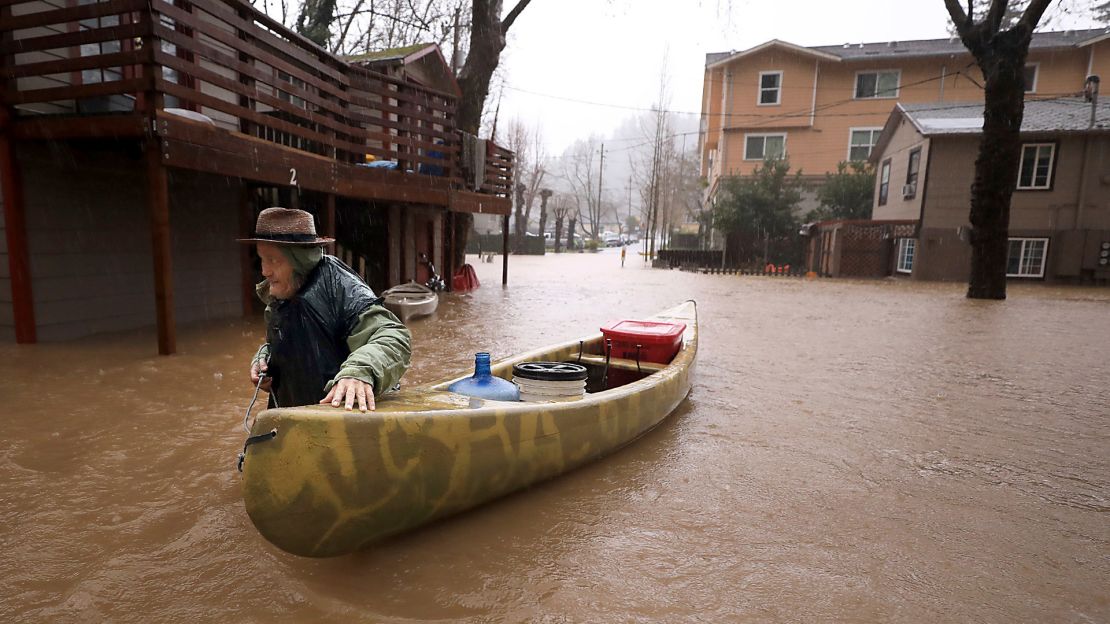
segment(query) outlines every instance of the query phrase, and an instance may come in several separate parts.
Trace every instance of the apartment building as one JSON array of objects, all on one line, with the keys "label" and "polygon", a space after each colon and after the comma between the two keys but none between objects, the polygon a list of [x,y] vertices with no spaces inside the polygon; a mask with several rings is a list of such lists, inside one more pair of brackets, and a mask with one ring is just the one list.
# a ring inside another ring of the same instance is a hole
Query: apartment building
[{"label": "apartment building", "polygon": [[[817,185],[843,160],[868,160],[889,115],[896,103],[982,102],[982,75],[958,38],[806,47],[775,39],[744,51],[707,54],[702,97],[702,120],[699,142],[702,175],[708,183],[706,199],[712,201],[722,177],[748,174],[766,158],[786,156],[811,184]],[[1031,44],[1025,73],[1029,99],[1047,99],[1080,92],[1087,76],[1095,73],[1110,78],[1110,30],[1102,29],[1036,33]]]}]

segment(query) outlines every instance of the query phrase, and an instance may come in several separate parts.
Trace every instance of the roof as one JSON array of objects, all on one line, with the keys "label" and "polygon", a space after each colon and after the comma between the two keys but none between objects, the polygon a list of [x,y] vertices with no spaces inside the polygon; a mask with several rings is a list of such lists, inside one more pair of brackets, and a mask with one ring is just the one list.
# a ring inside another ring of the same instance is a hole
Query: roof
[{"label": "roof", "polygon": [[[805,54],[827,58],[837,62],[866,60],[960,55],[968,53],[961,40],[957,37],[938,39],[878,42],[804,47],[775,39],[741,52],[710,53],[706,55],[706,66],[722,64],[773,46],[786,47]],[[1059,31],[1034,33],[1030,46],[1030,51],[1085,47],[1110,38],[1110,29],[1096,29]]]},{"label": "roof", "polygon": [[[926,137],[949,136],[975,136],[981,134],[983,122],[983,106],[982,102],[970,103],[936,103],[896,104],[872,152],[873,158],[878,159],[903,118],[910,122],[921,135]],[[1094,126],[1090,125],[1092,104],[1079,97],[1026,100],[1021,129],[1022,134],[1071,133],[1110,133],[1110,98],[1104,98],[1097,106]]]},{"label": "roof", "polygon": [[[1110,98],[1104,98],[1098,103],[1093,129],[1091,125],[1091,104],[1083,99],[1070,97],[1026,101],[1021,129],[1022,133],[1105,131],[1110,132]],[[979,134],[982,127],[983,103],[957,103],[939,104],[917,103],[900,105],[904,115],[926,136],[949,134]]]},{"label": "roof", "polygon": [[[743,57],[754,54],[772,47],[784,48],[802,54],[833,61],[840,61],[838,56],[813,48],[808,48],[777,39],[773,39],[767,42],[739,52],[717,53],[707,54],[707,67],[725,64]],[[709,63],[709,57],[716,57],[715,61]]]},{"label": "roof", "polygon": [[416,53],[423,51],[436,45],[432,43],[419,43],[411,45],[367,52],[362,54],[345,57],[345,61],[353,63],[368,63],[399,62]]}]

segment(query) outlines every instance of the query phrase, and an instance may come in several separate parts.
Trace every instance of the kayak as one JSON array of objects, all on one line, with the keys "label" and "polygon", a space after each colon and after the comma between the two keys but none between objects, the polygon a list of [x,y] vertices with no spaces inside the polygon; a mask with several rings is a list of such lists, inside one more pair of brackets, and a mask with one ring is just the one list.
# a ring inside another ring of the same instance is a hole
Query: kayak
[{"label": "kayak", "polygon": [[410,282],[388,289],[382,293],[383,305],[397,316],[403,323],[407,323],[410,318],[415,318],[432,314],[437,309],[439,301],[437,293],[428,287],[414,282]]},{"label": "kayak", "polygon": [[492,375],[512,380],[514,364],[529,362],[563,362],[581,365],[589,371],[584,395],[574,400],[554,402],[509,402],[479,399],[453,393],[446,388],[469,375],[407,388],[378,398],[376,412],[349,412],[322,405],[264,410],[254,421],[242,465],[242,489],[246,511],[259,532],[274,545],[297,556],[326,557],[355,552],[385,538],[465,510],[582,466],[630,443],[663,421],[686,397],[691,387],[697,352],[697,315],[693,301],[644,319],[648,322],[684,324],[677,354],[666,364],[636,360],[606,356],[606,339],[601,333],[517,355],[492,365]]}]

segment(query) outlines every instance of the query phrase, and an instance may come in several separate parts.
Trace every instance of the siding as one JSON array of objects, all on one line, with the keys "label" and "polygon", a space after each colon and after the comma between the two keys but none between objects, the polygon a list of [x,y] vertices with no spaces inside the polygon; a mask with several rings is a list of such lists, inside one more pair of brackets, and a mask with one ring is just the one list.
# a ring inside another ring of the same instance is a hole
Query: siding
[{"label": "siding", "polygon": [[[142,160],[138,153],[109,148],[91,148],[78,152],[58,143],[49,148],[27,144],[20,153],[26,189],[28,238],[37,330],[40,341],[64,340],[91,334],[149,326],[155,323],[151,245]],[[238,249],[234,241],[237,231],[238,181],[176,171],[170,176],[172,254],[176,321],[180,323],[236,315],[240,309]]]},{"label": "siding", "polygon": [[[1058,139],[1023,137],[1022,142],[1057,141],[1057,151],[1052,190],[1016,190],[1012,196],[1010,230],[1047,230],[1070,229],[1075,226],[1075,216],[1085,139],[1075,136],[1065,136]],[[974,177],[974,163],[978,150],[979,136],[935,139],[928,188],[928,203],[923,218],[925,227],[955,227],[967,224],[970,205],[970,190]]]},{"label": "siding", "polygon": [[[900,219],[921,219],[921,199],[926,195],[926,178],[927,164],[930,158],[930,142],[917,132],[913,124],[903,117],[899,127],[895,132],[877,163],[872,218],[877,220]],[[917,147],[921,148],[916,195],[910,199],[903,199],[902,189],[907,176],[910,152]],[[889,158],[891,163],[887,204],[878,206],[879,189],[882,163]],[[933,170],[929,170],[930,178],[934,177]]]}]

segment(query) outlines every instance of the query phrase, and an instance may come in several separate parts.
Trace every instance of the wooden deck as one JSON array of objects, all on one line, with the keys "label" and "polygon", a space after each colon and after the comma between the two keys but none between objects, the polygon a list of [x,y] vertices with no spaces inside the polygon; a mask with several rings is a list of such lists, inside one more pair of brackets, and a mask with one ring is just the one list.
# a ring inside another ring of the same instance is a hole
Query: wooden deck
[{"label": "wooden deck", "polygon": [[[104,0],[83,5],[69,0],[0,0],[0,167],[17,342],[35,342],[35,322],[23,191],[17,156],[21,142],[102,140],[131,141],[143,152],[152,241],[159,344],[160,353],[175,352],[168,169],[190,170],[241,179],[245,184],[324,193],[326,200],[325,229],[333,228],[336,197],[399,205],[439,207],[450,212],[477,212],[509,215],[513,154],[490,141],[482,142],[459,131],[455,123],[456,95],[350,64],[289,30],[242,0]],[[244,212],[241,229],[251,225]]]},{"label": "wooden deck", "polygon": [[[455,96],[344,62],[240,0],[194,0],[186,2],[116,0],[56,8],[51,0],[3,0],[0,4],[1,104],[11,110],[10,134],[15,141],[129,137],[157,143],[165,166],[222,173],[261,183],[292,186],[361,199],[430,204],[458,211],[509,213],[512,154],[489,141],[479,184],[475,186],[462,158],[462,135],[454,125]],[[166,110],[190,110],[211,119],[213,123],[191,122]],[[394,171],[368,169],[367,159],[397,163]]]}]

